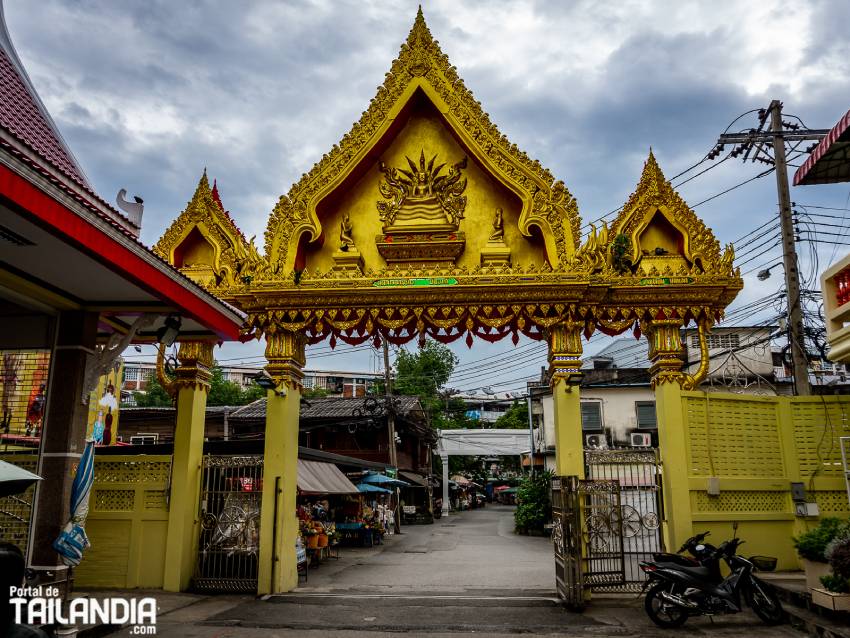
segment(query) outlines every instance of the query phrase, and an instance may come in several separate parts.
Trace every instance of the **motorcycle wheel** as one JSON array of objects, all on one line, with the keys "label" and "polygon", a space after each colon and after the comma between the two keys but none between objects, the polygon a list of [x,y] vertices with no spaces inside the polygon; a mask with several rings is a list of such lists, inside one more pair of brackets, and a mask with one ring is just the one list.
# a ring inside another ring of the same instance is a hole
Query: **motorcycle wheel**
[{"label": "motorcycle wheel", "polygon": [[785,619],[785,615],[778,597],[772,589],[756,578],[752,578],[747,597],[747,602],[756,615],[767,625],[777,625],[783,623]]},{"label": "motorcycle wheel", "polygon": [[675,586],[670,583],[659,583],[650,589],[645,598],[645,610],[650,619],[658,626],[664,628],[676,628],[681,626],[688,620],[688,613],[684,610],[676,606],[665,602],[659,595],[663,592],[668,592],[673,593]]}]

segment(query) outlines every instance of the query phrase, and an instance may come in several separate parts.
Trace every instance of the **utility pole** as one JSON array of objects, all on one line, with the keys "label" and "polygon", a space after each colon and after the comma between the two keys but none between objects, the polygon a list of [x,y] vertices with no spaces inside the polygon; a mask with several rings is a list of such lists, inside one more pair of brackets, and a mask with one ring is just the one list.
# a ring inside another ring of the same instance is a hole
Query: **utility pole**
[{"label": "utility pole", "polygon": [[780,214],[784,266],[789,312],[790,344],[793,375],[796,393],[800,396],[809,396],[811,392],[808,373],[808,363],[804,337],[798,264],[788,180],[782,113],[782,103],[774,99],[769,106],[773,144],[775,168]]},{"label": "utility pole", "polygon": [[[739,145],[731,154],[733,158],[743,154],[742,160],[758,161],[774,165],[777,185],[784,265],[789,312],[789,341],[792,358],[792,367],[796,394],[807,397],[811,392],[808,376],[808,362],[805,348],[799,274],[786,161],[785,143],[806,140],[819,141],[829,133],[828,129],[801,129],[797,125],[784,123],[782,119],[782,103],[778,100],[772,100],[768,108],[759,110],[759,128],[737,133],[724,133],[719,136],[717,146],[707,155],[711,160],[719,155],[727,143]],[[765,149],[771,145],[773,149],[773,158],[769,157]],[[770,117],[770,130],[763,130],[767,117]]]},{"label": "utility pole", "polygon": [[[392,380],[389,362],[389,353],[388,342],[385,337],[383,340],[383,353],[385,373],[385,410],[387,417],[387,422],[389,445],[389,451],[390,463],[394,468],[398,469],[395,426],[394,419],[395,415],[392,399]],[[399,490],[396,486],[395,491],[395,501],[396,499],[394,522],[394,528],[396,533],[400,533],[400,521],[401,515]]]}]

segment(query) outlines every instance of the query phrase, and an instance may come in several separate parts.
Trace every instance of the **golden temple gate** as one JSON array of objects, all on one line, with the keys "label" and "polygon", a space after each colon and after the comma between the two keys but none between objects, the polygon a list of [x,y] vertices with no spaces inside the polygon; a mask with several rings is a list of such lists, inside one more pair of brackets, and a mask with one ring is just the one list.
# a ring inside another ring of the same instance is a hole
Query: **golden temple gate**
[{"label": "golden temple gate", "polygon": [[[662,456],[676,459],[685,448],[680,392],[694,388],[708,368],[705,334],[743,286],[731,246],[723,251],[713,234],[673,190],[650,152],[636,189],[612,225],[594,229],[580,246],[578,205],[566,186],[499,132],[431,36],[421,12],[377,94],[349,132],[278,201],[268,221],[263,253],[239,231],[204,174],[188,206],[156,244],[155,251],[211,292],[246,312],[243,339],[266,338],[267,370],[277,387],[268,396],[259,552],[258,593],[291,591],[297,584],[295,556],[295,484],[300,391],[307,343],[404,343],[429,337],[441,342],[530,338],[546,341],[555,403],[558,474],[585,476],[579,395],[582,341],[598,330],[610,336],[629,331],[649,339]],[[669,547],[691,534],[689,499],[687,468],[673,460],[663,464],[666,520],[662,523]],[[181,432],[178,426],[174,473],[190,496],[200,490],[200,432]],[[692,323],[700,326],[703,365],[694,377],[682,373],[680,329]],[[166,564],[166,588],[184,588],[192,568],[185,559]],[[191,548],[198,537],[189,516],[167,539]],[[184,340],[186,365],[210,355]],[[186,389],[188,408],[203,409]]]}]

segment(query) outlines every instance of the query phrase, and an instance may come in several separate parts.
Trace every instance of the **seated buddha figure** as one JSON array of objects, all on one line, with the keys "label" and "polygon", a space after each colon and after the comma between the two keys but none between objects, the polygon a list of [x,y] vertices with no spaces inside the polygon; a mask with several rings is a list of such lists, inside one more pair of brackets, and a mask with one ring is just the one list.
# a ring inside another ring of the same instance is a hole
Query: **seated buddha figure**
[{"label": "seated buddha figure", "polygon": [[466,165],[466,158],[452,165],[446,174],[442,174],[445,163],[436,164],[436,154],[427,163],[422,149],[418,164],[406,157],[409,169],[389,167],[381,161],[380,168],[385,177],[380,186],[380,192],[388,201],[378,202],[378,208],[385,231],[401,230],[456,230],[464,212],[467,198],[461,194],[466,186],[466,178],[462,179],[461,171]]}]

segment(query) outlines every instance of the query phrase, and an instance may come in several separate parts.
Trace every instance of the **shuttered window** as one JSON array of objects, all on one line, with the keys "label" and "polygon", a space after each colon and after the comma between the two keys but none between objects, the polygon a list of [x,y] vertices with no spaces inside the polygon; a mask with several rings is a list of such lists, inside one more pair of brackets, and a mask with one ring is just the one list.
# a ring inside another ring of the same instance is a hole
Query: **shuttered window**
[{"label": "shuttered window", "polygon": [[648,401],[646,402],[636,402],[637,427],[640,429],[653,429],[657,428],[656,411],[656,406],[654,401]]},{"label": "shuttered window", "polygon": [[601,402],[581,402],[582,429],[585,431],[601,431],[602,427]]}]

